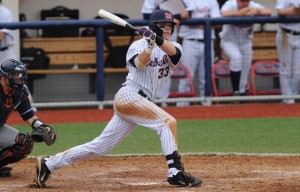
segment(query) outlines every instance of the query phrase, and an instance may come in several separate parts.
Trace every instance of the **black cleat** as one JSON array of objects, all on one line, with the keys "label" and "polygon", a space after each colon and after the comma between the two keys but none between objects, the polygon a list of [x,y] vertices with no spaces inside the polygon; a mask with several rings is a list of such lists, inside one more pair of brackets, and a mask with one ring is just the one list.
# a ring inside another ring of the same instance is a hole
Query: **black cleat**
[{"label": "black cleat", "polygon": [[41,188],[45,188],[46,187],[46,183],[45,183],[51,174],[50,170],[48,168],[45,163],[46,162],[45,158],[40,157],[37,159],[36,172],[36,177],[34,181],[37,186]]},{"label": "black cleat", "polygon": [[0,177],[10,177],[11,175],[12,167],[6,166],[2,166],[4,167],[0,167]]},{"label": "black cleat", "polygon": [[183,171],[179,171],[177,174],[172,177],[168,177],[167,181],[172,185],[183,186],[188,186],[192,187],[197,186],[201,186],[202,182],[202,180],[198,178],[193,177],[192,175],[188,173]]}]

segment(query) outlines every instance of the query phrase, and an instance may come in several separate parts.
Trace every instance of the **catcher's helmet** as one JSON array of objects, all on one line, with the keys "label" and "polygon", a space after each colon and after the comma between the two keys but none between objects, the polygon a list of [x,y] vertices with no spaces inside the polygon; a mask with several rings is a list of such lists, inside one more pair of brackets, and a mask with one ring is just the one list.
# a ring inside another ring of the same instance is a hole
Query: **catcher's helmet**
[{"label": "catcher's helmet", "polygon": [[168,22],[172,24],[173,25],[171,33],[172,34],[174,30],[174,25],[176,25],[175,21],[174,23],[174,18],[173,14],[170,11],[166,10],[161,9],[154,11],[151,15],[149,19],[149,28],[154,31],[157,35],[162,36],[163,30],[157,27],[157,23],[162,22]]},{"label": "catcher's helmet", "polygon": [[9,84],[11,88],[16,89],[22,88],[24,84],[24,79],[28,78],[27,77],[27,69],[26,65],[19,61],[12,59],[8,59],[0,64],[0,75],[5,78],[8,79],[9,79]]}]

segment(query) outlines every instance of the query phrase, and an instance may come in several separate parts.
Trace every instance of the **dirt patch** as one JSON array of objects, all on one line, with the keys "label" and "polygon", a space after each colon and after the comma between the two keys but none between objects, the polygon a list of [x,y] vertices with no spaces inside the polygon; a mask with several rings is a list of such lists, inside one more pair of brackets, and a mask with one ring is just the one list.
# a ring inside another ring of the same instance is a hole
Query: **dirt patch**
[{"label": "dirt patch", "polygon": [[[48,181],[48,188],[42,190],[44,191],[120,191],[124,192],[161,191],[165,192],[172,191],[195,191],[216,192],[233,191],[240,192],[245,191],[254,192],[259,192],[263,191],[270,192],[293,192],[300,191],[300,157],[287,157],[232,156],[184,156],[183,161],[187,171],[198,177],[203,178],[203,186],[195,188],[179,188],[169,185],[166,180],[167,167],[163,156],[155,157],[109,157],[95,158],[79,162],[56,171]],[[177,119],[210,119],[243,118],[276,117],[300,117],[300,104],[291,105],[273,104],[253,104],[251,105],[238,105],[203,107],[193,107],[179,108],[171,107],[165,109]],[[57,110],[38,111],[37,114],[42,120],[50,124],[72,122],[96,122],[107,121],[112,117],[113,113],[112,109],[98,110],[90,109],[88,110]],[[40,191],[43,189],[38,189],[33,185],[33,181],[35,174],[35,159],[26,159],[12,165],[14,167],[11,178],[0,178],[0,191]],[[15,112],[8,121],[9,124],[24,124]]]},{"label": "dirt patch", "polygon": [[96,158],[82,161],[71,166],[67,166],[53,173],[47,183],[48,187],[44,189],[35,188],[33,184],[35,159],[27,159],[15,164],[12,177],[8,178],[0,178],[0,191],[22,191],[26,192],[39,191],[99,191],[103,192],[112,191],[132,192],[157,191],[169,192],[178,191],[190,191],[194,192],[198,191],[213,192],[235,191],[236,192],[255,191],[260,192],[264,191],[269,192],[292,192],[300,191],[300,163],[299,158],[293,157],[267,157],[233,156],[184,156],[183,160],[185,163],[186,170],[194,175],[203,179],[203,186],[194,188],[188,187],[180,188],[169,185],[166,180],[167,167],[165,165],[164,157],[112,157]]}]

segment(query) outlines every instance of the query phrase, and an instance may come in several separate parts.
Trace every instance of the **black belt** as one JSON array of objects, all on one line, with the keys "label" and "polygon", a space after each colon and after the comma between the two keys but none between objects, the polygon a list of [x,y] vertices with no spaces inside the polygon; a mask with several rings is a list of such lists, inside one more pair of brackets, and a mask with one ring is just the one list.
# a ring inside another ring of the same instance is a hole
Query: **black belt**
[{"label": "black belt", "polygon": [[199,42],[204,42],[204,40],[202,39],[188,39],[186,40]]},{"label": "black belt", "polygon": [[283,31],[290,34],[295,35],[300,35],[300,32],[294,31],[288,29],[282,28]]},{"label": "black belt", "polygon": [[[147,99],[150,101],[150,100],[146,94],[141,90],[139,90],[138,94]],[[122,87],[125,87],[127,85],[122,85]]]},{"label": "black belt", "polygon": [[148,96],[141,90],[139,90],[138,94],[147,99],[148,99]]},{"label": "black belt", "polygon": [[138,94],[150,101],[151,101],[149,97],[141,90],[139,90]]},{"label": "black belt", "polygon": [[4,51],[8,49],[10,47],[6,46],[8,47],[4,47],[0,48],[0,51]]}]

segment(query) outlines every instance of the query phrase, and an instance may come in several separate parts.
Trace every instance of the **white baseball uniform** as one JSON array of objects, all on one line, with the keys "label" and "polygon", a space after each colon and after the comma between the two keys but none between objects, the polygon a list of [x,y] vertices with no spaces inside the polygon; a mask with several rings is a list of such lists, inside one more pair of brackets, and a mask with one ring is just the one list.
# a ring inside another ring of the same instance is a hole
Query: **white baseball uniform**
[{"label": "white baseball uniform", "polygon": [[[159,4],[163,2],[165,0],[144,0],[144,2],[141,11],[142,14],[150,14],[154,11],[158,9],[159,9]],[[168,98],[171,86],[171,76],[165,83],[165,84],[158,93],[157,96],[157,98],[162,99],[164,99]],[[175,28],[169,40],[172,41],[177,41],[177,28]],[[166,105],[165,103],[164,105]]]},{"label": "white baseball uniform", "polygon": [[[277,32],[276,41],[278,56],[280,64],[280,85],[282,94],[287,96],[291,95],[295,95],[299,93],[300,85],[300,27],[300,23],[280,23]],[[277,0],[276,9],[287,9],[293,7],[300,8],[300,0]],[[283,102],[289,104],[296,102],[294,99],[284,99]]]},{"label": "white baseball uniform", "polygon": [[144,0],[144,2],[142,6],[141,12],[142,14],[146,13],[147,14],[151,14],[154,10],[159,9],[159,4],[163,2],[165,0]]},{"label": "white baseball uniform", "polygon": [[[205,96],[205,64],[204,45],[205,47],[204,40],[204,33],[203,26],[193,26],[181,25],[179,32],[179,36],[184,39],[182,44],[183,52],[182,63],[189,69],[192,79],[195,77],[196,70],[198,74],[199,90],[199,96]],[[186,6],[188,11],[192,11],[192,18],[196,18],[221,17],[219,5],[217,0],[202,1],[188,0],[183,0]],[[179,92],[189,92],[189,81],[185,80],[181,80],[179,83]],[[187,102],[181,102],[176,104],[178,106],[186,106],[190,104]],[[212,61],[214,57],[214,45],[212,41]],[[212,30],[212,39],[214,39],[215,35],[214,30]],[[205,105],[204,103],[201,104]]]},{"label": "white baseball uniform", "polygon": [[[131,45],[127,53],[127,65],[129,72],[123,87],[116,93],[113,106],[115,111],[114,115],[100,136],[99,136],[90,142],[75,147],[51,157],[47,159],[46,164],[51,172],[63,166],[68,165],[83,159],[98,156],[102,156],[108,153],[130,133],[131,133],[136,126],[139,125],[150,128],[152,130],[157,132],[160,137],[163,154],[168,156],[177,150],[176,120],[172,116],[152,102],[155,99],[156,95],[165,82],[174,66],[169,57],[157,46],[153,50],[150,62],[144,69],[139,70],[131,64],[129,60],[135,55],[141,53],[148,45],[145,39],[140,39]],[[180,50],[182,46],[175,42],[170,42]]]},{"label": "white baseball uniform", "polygon": [[[1,63],[6,60],[9,59],[16,59],[16,51],[14,47],[14,38],[12,30],[6,29],[0,29],[0,32],[2,32],[6,34],[4,39],[0,40],[0,61]],[[13,20],[13,16],[11,11],[2,5],[0,3],[0,21],[1,23],[12,22]]]},{"label": "white baseball uniform", "polygon": [[[240,81],[239,86],[239,93],[243,94],[246,90],[246,86],[252,61],[252,45],[253,29],[253,25],[239,24],[235,25],[229,24],[224,25],[220,34],[221,42],[221,47],[225,54],[229,57],[230,63],[230,70],[236,72],[241,71]],[[221,11],[239,11],[237,0],[229,0],[222,6]],[[253,8],[257,9],[264,8],[263,6],[255,2],[251,1],[249,3],[249,8]]]}]

